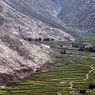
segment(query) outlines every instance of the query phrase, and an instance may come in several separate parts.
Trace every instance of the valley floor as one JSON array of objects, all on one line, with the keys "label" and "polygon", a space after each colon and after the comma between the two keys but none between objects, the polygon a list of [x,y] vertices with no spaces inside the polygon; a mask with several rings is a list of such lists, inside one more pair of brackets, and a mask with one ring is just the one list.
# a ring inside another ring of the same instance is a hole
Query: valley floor
[{"label": "valley floor", "polygon": [[[48,72],[38,73],[35,74],[29,78],[25,79],[26,80],[21,80],[14,82],[12,86],[8,88],[0,90],[0,95],[82,95],[78,92],[80,92],[80,90],[85,90],[88,92],[84,95],[95,95],[95,91],[90,91],[88,88],[90,84],[95,84],[95,53],[87,52],[80,52],[75,48],[73,48],[68,45],[66,46],[71,52],[75,52],[72,54],[59,54],[59,56],[56,55],[58,63],[54,64],[53,68],[48,70]],[[60,44],[52,44],[52,48],[57,52],[61,51],[60,50],[60,48],[56,46],[60,46]]]}]

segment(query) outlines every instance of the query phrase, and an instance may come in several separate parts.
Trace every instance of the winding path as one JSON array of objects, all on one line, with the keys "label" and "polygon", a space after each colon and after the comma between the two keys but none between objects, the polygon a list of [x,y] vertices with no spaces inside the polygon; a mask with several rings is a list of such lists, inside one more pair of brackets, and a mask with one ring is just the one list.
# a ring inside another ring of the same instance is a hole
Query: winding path
[{"label": "winding path", "polygon": [[[83,80],[88,80],[89,78],[89,76],[95,69],[93,65],[90,66],[91,70],[86,74],[86,78]],[[70,86],[69,88],[72,90],[75,88],[73,88],[74,82],[76,81],[80,81],[79,80],[75,80],[75,81],[72,81],[69,82]],[[69,92],[72,93],[72,92],[73,91]]]},{"label": "winding path", "polygon": [[59,92],[57,92],[57,95],[61,95],[61,93]]},{"label": "winding path", "polygon": [[68,87],[72,90],[73,89],[73,85],[74,81],[72,81],[68,84],[70,84],[70,87]]},{"label": "winding path", "polygon": [[[90,66],[91,70],[86,74],[86,78],[83,80],[88,80],[91,73],[95,70],[94,65],[92,65]],[[76,88],[73,88],[74,82],[77,81],[81,81],[79,80],[74,80],[76,81],[71,81],[69,82],[70,86],[69,88],[71,89],[70,93],[73,94],[72,91]],[[63,95],[59,92],[57,92],[57,95]],[[67,83],[65,82],[59,82],[62,84],[63,83]]]},{"label": "winding path", "polygon": [[[86,73],[86,78],[82,79],[84,80],[88,80],[90,75],[95,69],[94,65],[90,65],[92,66],[88,66],[91,68],[87,74]],[[73,88],[75,82],[79,81],[81,80],[73,80],[75,81],[70,81],[69,83],[70,87],[69,88],[71,89],[70,94],[73,94],[73,90],[76,88]],[[57,92],[57,95],[63,95],[59,92]],[[66,82],[60,82],[62,84]]]},{"label": "winding path", "polygon": [[91,69],[87,74],[85,79],[83,80],[88,80],[89,78],[89,76],[95,69],[93,65],[90,66]]}]

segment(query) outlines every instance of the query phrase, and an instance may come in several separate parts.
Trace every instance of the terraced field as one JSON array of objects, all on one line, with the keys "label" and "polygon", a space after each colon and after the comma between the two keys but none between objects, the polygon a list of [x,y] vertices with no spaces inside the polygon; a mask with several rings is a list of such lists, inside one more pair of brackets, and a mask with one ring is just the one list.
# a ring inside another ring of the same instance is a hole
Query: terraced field
[{"label": "terraced field", "polygon": [[[95,95],[95,93],[94,91],[88,92],[90,91],[88,89],[89,84],[95,84],[95,53],[80,52],[78,55],[61,55],[58,59],[58,60],[62,60],[54,65],[52,69],[48,70],[48,72],[38,73],[35,74],[29,78],[22,80],[21,80],[14,82],[14,85],[10,87],[5,89],[1,89],[0,91],[0,95],[82,95],[78,92],[81,90],[85,90],[88,91],[85,95]],[[73,51],[78,51],[75,49],[70,49]],[[58,51],[58,48],[54,49]]]},{"label": "terraced field", "polygon": [[[23,80],[15,82],[12,86],[6,89],[1,89],[0,91],[0,95],[76,95],[76,94],[80,95],[79,92],[81,90],[88,90],[88,85],[92,83],[95,84],[95,59],[93,59],[91,55],[95,55],[91,53],[88,54],[91,56],[89,56],[84,52],[77,56],[65,55],[61,56],[62,62],[55,64],[52,69],[51,69],[47,72],[41,73],[37,73],[30,77],[30,78]],[[95,95],[95,94],[94,90],[93,92],[87,93],[87,95]],[[84,56],[86,57],[81,57]]]},{"label": "terraced field", "polygon": [[95,44],[95,33],[89,32],[88,33],[84,33],[80,35],[77,35],[81,37],[80,38],[78,37],[76,37],[80,39],[79,40],[79,41],[88,43]]}]

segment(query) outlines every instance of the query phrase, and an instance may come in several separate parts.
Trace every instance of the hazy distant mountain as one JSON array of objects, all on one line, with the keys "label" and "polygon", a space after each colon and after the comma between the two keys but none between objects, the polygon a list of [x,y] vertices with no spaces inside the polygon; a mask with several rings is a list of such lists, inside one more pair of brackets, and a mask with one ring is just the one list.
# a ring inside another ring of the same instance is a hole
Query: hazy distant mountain
[{"label": "hazy distant mountain", "polygon": [[95,26],[94,28],[95,24],[94,21],[95,23],[94,15],[95,17],[95,11],[94,11],[95,9],[94,4],[95,6],[95,1],[93,0],[4,0],[4,2],[5,2],[10,6],[23,13],[29,16],[35,17],[36,18],[44,22],[56,27],[63,28],[68,28],[69,30],[69,27],[73,27],[73,28],[82,30],[87,31],[93,31],[94,33]]},{"label": "hazy distant mountain", "polygon": [[75,28],[81,29],[79,30],[90,31],[95,32],[95,0],[63,0],[61,10],[58,16],[65,24]]},{"label": "hazy distant mountain", "polygon": [[4,0],[4,2],[5,2],[10,6],[23,13],[29,16],[35,17],[36,18],[40,20],[46,22],[44,23],[48,22],[46,23],[53,25],[57,27],[59,27],[63,26],[63,22],[59,19],[58,20],[57,16],[60,10],[61,5],[60,7],[60,2],[57,0]]}]

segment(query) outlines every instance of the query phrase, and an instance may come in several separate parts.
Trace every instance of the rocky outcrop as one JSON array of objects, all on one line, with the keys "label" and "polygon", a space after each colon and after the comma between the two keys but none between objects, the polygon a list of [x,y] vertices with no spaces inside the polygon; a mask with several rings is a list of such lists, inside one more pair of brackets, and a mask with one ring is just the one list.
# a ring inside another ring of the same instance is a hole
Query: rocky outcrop
[{"label": "rocky outcrop", "polygon": [[22,79],[29,76],[34,73],[35,73],[36,70],[42,66],[47,63],[50,63],[51,61],[51,57],[50,59],[49,52],[51,50],[44,48],[46,47],[43,47],[39,45],[33,44],[35,43],[30,43],[26,41],[25,41],[22,39],[17,35],[15,35],[10,32],[6,32],[1,29],[0,30],[0,85],[6,85],[10,82],[17,79]]}]

